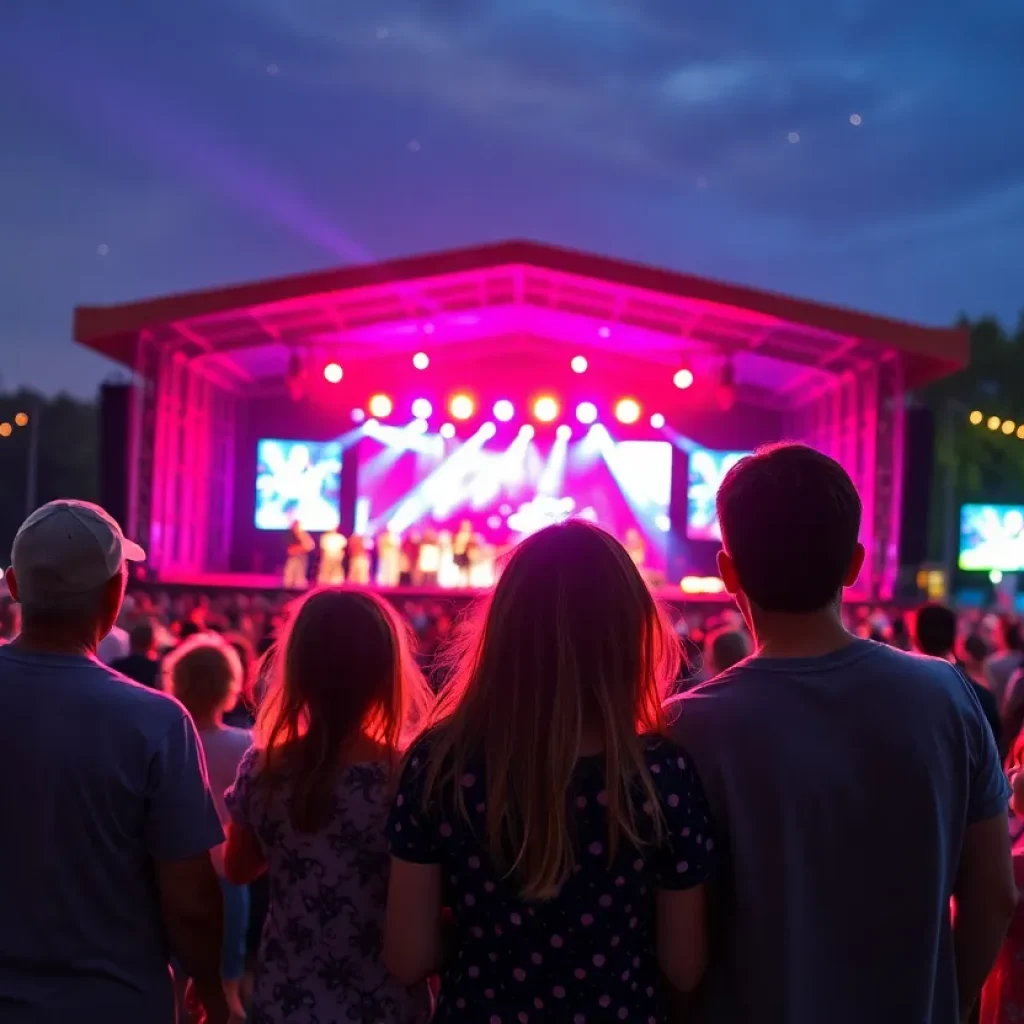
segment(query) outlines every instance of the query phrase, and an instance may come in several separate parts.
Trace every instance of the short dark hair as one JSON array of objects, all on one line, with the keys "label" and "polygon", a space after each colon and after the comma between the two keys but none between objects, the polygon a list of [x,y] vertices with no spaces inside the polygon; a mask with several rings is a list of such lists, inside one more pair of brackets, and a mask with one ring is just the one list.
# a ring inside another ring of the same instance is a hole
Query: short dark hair
[{"label": "short dark hair", "polygon": [[983,662],[992,652],[992,647],[978,631],[972,631],[965,639],[963,645],[964,653],[975,662]]},{"label": "short dark hair", "polygon": [[147,619],[139,622],[131,629],[129,636],[131,651],[136,652],[147,652],[152,648],[155,641],[155,630],[152,621]]},{"label": "short dark hair", "polygon": [[922,653],[936,657],[947,657],[955,648],[957,628],[957,619],[955,614],[949,607],[936,603],[929,603],[922,606],[916,614],[914,633],[915,645]]},{"label": "short dark hair", "polygon": [[803,444],[783,443],[765,447],[740,460],[727,474],[717,494],[717,511],[725,548],[733,561],[742,589],[754,606],[768,612],[808,613],[821,610],[837,599],[856,548],[861,518],[861,502],[851,478],[838,462]]},{"label": "short dark hair", "polygon": [[1021,631],[1020,621],[1014,616],[1005,615],[1000,618],[1000,633],[1003,644],[1009,651],[1024,651],[1024,642]]},{"label": "short dark hair", "polygon": [[724,672],[746,658],[750,652],[745,635],[736,630],[723,628],[711,634],[705,642],[705,652],[711,669],[717,673]]}]

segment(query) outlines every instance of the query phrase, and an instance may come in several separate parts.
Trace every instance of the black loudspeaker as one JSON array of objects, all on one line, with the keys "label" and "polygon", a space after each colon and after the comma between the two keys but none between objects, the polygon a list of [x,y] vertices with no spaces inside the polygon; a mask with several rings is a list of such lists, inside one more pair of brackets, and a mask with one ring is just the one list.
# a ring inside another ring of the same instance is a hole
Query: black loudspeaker
[{"label": "black loudspeaker", "polygon": [[929,532],[935,449],[935,420],[931,410],[922,406],[914,406],[907,410],[905,424],[904,467],[900,532],[900,565],[916,566],[928,561]]},{"label": "black loudspeaker", "polygon": [[101,386],[99,409],[99,492],[100,504],[127,530],[129,473],[128,461],[130,446],[132,385],[124,383],[106,383]]}]

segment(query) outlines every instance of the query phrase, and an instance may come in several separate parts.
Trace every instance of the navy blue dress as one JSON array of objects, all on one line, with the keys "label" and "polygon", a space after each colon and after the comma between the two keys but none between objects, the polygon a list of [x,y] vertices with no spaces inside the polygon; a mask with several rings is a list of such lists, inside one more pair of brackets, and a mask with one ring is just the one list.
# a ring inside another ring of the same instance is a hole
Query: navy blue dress
[{"label": "navy blue dress", "polygon": [[624,1021],[660,1023],[665,1020],[655,946],[655,903],[658,889],[685,889],[705,882],[714,865],[715,845],[702,787],[684,751],[664,738],[645,738],[645,757],[659,800],[665,825],[661,843],[654,844],[654,819],[648,803],[637,817],[643,845],[636,847],[623,836],[610,862],[607,845],[607,801],[603,755],[579,759],[568,797],[577,835],[578,865],[555,898],[541,903],[522,900],[514,879],[506,878],[492,863],[483,837],[486,788],[482,770],[467,772],[461,780],[472,822],[464,822],[448,798],[423,804],[422,786],[430,735],[412,749],[388,821],[391,855],[408,862],[442,865],[445,904],[451,909],[456,936],[454,954],[444,969],[435,1022],[476,1021],[506,1024],[556,1020],[581,1024]]}]

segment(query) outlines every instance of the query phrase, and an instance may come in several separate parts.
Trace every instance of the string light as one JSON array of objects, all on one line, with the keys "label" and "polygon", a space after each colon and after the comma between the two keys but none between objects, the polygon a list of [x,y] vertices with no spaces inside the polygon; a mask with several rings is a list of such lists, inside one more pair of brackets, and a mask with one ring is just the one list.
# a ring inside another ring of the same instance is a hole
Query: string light
[{"label": "string light", "polygon": [[980,410],[975,409],[970,412],[968,416],[969,423],[973,426],[980,426],[984,424],[988,430],[994,433],[1000,432],[1007,437],[1014,436],[1018,439],[1024,440],[1024,423],[1019,424],[1013,419],[1005,419],[996,415],[987,416]]}]

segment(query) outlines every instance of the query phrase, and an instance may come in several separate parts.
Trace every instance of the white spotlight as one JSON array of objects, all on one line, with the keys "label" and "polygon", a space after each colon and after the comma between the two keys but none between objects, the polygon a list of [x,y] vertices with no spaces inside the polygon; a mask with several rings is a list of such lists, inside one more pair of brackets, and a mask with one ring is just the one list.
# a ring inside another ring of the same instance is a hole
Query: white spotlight
[{"label": "white spotlight", "polygon": [[535,435],[535,430],[533,426],[529,424],[525,424],[519,429],[518,436],[525,439],[532,439]]},{"label": "white spotlight", "polygon": [[413,422],[410,427],[413,432],[419,434],[423,434],[428,433],[429,427],[428,421],[422,418],[416,418]]},{"label": "white spotlight", "polygon": [[568,441],[572,435],[572,430],[567,424],[561,424],[556,431],[556,436],[559,441]]},{"label": "white spotlight", "polygon": [[439,432],[442,438],[451,439],[456,435],[456,430],[453,424],[449,423],[445,423],[441,427]]},{"label": "white spotlight", "polygon": [[497,428],[493,422],[485,422],[480,429],[480,435],[485,439],[493,438],[497,432]]},{"label": "white spotlight", "polygon": [[650,424],[653,429],[662,429],[665,425],[666,421],[664,415],[655,412],[650,418]]}]

